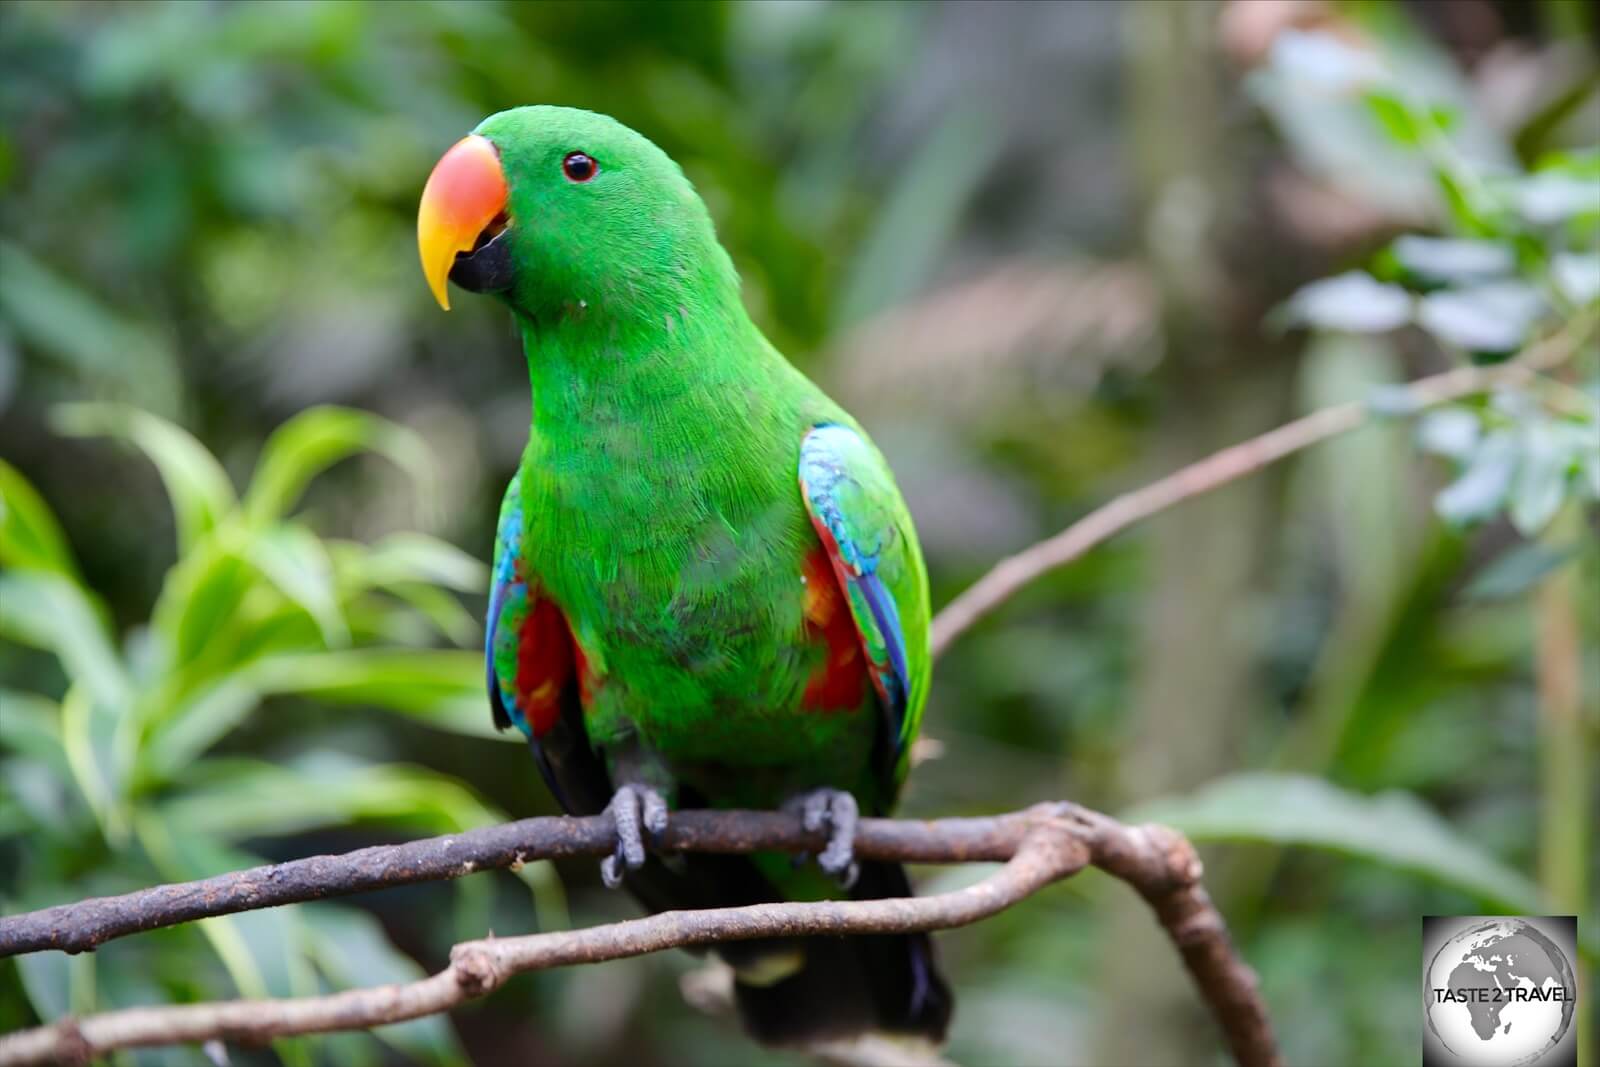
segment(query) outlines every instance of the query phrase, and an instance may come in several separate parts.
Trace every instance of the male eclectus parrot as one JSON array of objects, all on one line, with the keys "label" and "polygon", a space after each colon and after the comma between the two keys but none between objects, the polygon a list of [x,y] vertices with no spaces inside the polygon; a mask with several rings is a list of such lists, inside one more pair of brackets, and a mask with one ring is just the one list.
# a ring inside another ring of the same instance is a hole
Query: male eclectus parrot
[{"label": "male eclectus parrot", "polygon": [[[678,166],[649,140],[602,114],[538,105],[494,114],[441,158],[424,188],[417,227],[423,270],[438,302],[448,309],[447,278],[468,291],[497,294],[511,309],[522,336],[533,391],[529,442],[500,509],[487,628],[488,688],[495,724],[525,733],[546,783],[568,813],[613,815],[620,845],[601,867],[608,885],[623,883],[651,910],[742,905],[784,899],[905,897],[909,883],[898,864],[853,861],[856,813],[887,813],[901,787],[929,684],[928,582],[911,520],[885,461],[857,423],[770,345],[741,304],[738,277],[701,200]],[[942,1043],[953,1005],[926,934],[733,942],[717,949],[734,968],[736,1001],[749,1032],[767,1043],[803,1043],[877,1033]],[[815,868],[781,855],[654,857],[643,840],[665,828],[668,807],[793,808],[829,838]]]}]

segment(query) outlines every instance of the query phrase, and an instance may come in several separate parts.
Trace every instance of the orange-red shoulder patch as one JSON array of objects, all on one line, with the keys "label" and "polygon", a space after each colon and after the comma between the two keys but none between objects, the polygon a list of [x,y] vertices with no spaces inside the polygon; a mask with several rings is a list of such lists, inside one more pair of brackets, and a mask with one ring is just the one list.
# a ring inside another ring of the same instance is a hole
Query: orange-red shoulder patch
[{"label": "orange-red shoulder patch", "polygon": [[865,692],[866,670],[855,625],[831,564],[824,550],[819,547],[807,556],[804,563],[805,592],[804,611],[808,635],[824,644],[828,655],[808,681],[803,697],[804,708],[819,711],[853,710],[861,705]]},{"label": "orange-red shoulder patch", "polygon": [[541,736],[551,728],[559,715],[561,695],[573,672],[575,647],[566,620],[554,602],[536,600],[521,628],[519,637],[516,682],[519,706],[526,717],[535,737]]}]

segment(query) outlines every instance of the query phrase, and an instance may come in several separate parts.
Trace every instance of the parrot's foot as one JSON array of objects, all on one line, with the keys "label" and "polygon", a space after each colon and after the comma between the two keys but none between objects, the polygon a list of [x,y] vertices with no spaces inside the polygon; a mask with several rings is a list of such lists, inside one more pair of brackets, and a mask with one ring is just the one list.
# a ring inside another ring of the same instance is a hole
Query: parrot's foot
[{"label": "parrot's foot", "polygon": [[794,797],[785,805],[785,809],[800,812],[803,827],[809,832],[828,831],[828,841],[823,851],[815,857],[818,866],[844,889],[852,888],[859,875],[859,868],[854,855],[854,841],[859,820],[859,808],[855,797],[848,792],[829,788],[821,788]]},{"label": "parrot's foot", "polygon": [[602,880],[609,889],[622,885],[624,870],[637,870],[646,861],[646,850],[641,829],[655,840],[659,840],[668,824],[668,807],[662,796],[650,787],[639,785],[624,785],[616,790],[606,810],[614,822],[617,840],[614,853],[601,861]]}]

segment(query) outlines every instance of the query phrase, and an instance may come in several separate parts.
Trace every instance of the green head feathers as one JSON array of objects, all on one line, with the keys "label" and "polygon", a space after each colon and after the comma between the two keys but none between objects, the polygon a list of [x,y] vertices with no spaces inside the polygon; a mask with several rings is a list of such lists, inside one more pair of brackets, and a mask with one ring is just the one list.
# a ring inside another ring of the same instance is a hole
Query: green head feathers
[{"label": "green head feathers", "polygon": [[[424,197],[424,215],[431,197],[443,204],[440,213],[475,231],[455,229],[446,243],[429,249],[430,236],[419,222],[425,269],[447,269],[451,279],[467,290],[499,292],[516,310],[539,321],[583,311],[615,321],[643,317],[655,322],[686,304],[737,295],[737,276],[718,242],[707,210],[678,165],[650,141],[607,116],[581,110],[548,106],[527,106],[493,114],[441,161]],[[484,141],[498,159],[500,186],[486,170],[493,166]]]}]

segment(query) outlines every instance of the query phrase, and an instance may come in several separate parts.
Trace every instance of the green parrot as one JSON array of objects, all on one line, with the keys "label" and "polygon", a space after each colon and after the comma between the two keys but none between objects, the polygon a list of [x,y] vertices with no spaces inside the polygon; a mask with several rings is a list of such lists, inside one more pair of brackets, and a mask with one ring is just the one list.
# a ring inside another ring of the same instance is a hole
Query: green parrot
[{"label": "green parrot", "polygon": [[[426,182],[417,227],[424,273],[439,303],[448,309],[447,278],[467,291],[496,294],[511,310],[522,337],[533,391],[529,442],[500,509],[487,626],[488,694],[496,725],[526,734],[542,776],[566,812],[612,815],[620,844],[601,866],[607,885],[625,884],[648,910],[730,906],[789,899],[903,897],[911,891],[900,866],[853,859],[857,812],[888,813],[904,780],[929,685],[929,589],[912,521],[885,461],[854,419],[797,370],[764,337],[741,304],[738,277],[701,200],[678,166],[650,141],[605,115],[536,105],[494,114],[446,153]],[[747,1030],[764,1043],[800,1044],[872,1033],[942,1043],[954,1003],[926,934],[733,942],[716,950],[734,968],[736,1001]],[[654,856],[645,844],[665,827],[669,808],[793,808],[829,842],[813,867],[779,854]]]}]

